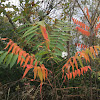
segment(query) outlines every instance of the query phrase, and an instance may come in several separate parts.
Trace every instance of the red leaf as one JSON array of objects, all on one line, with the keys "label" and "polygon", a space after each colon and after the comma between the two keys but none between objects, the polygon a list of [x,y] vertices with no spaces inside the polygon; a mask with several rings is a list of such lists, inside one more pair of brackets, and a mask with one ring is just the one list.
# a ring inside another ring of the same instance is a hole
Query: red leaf
[{"label": "red leaf", "polygon": [[64,83],[66,80],[66,76],[64,76]]},{"label": "red leaf", "polygon": [[43,76],[44,82],[45,80],[45,75],[46,77],[45,72],[45,68],[43,64],[41,66]]},{"label": "red leaf", "polygon": [[48,72],[46,68],[46,77],[47,79]]},{"label": "red leaf", "polygon": [[81,49],[83,45],[81,43]]},{"label": "red leaf", "polygon": [[62,74],[63,72],[62,77],[63,79],[64,75],[64,70],[62,70]]},{"label": "red leaf", "polygon": [[90,36],[90,32],[82,29],[83,28],[81,28],[77,26],[76,29],[83,34],[87,36]]}]

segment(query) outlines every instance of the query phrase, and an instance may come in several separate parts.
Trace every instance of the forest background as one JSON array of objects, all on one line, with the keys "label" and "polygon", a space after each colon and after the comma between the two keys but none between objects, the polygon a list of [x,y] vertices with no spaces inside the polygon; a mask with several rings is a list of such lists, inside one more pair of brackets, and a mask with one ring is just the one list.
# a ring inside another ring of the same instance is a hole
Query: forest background
[{"label": "forest background", "polygon": [[59,100],[99,100],[100,98],[100,39],[100,0],[21,0],[17,1],[5,0],[1,0],[0,5],[0,100]]}]

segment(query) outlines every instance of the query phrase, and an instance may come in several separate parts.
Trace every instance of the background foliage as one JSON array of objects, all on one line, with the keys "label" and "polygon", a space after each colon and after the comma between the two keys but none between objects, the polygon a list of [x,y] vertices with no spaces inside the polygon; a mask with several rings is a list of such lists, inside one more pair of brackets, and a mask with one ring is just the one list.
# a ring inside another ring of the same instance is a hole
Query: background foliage
[{"label": "background foliage", "polygon": [[[57,0],[59,1],[53,0],[39,1],[31,0],[19,0],[19,6],[11,5],[9,1],[1,0],[0,7],[0,37],[2,41],[0,41],[0,95],[0,99],[5,100],[35,100],[42,100],[48,99],[55,100],[66,100],[66,99],[70,100],[74,99],[91,100],[100,100],[100,67],[99,69],[100,63],[100,52],[98,51],[98,56],[96,50],[90,50],[88,56],[83,50],[87,47],[90,49],[91,45],[95,49],[93,46],[97,45],[99,46],[100,38],[99,36],[100,32],[100,12],[100,1],[96,0],[92,0],[92,2],[89,0]],[[84,27],[79,25],[79,20],[86,25],[90,27],[90,36],[83,34],[87,32],[83,32]],[[76,53],[79,49],[81,51],[79,57],[77,58],[73,59]],[[84,72],[86,71],[88,72],[81,75],[79,69],[84,67]],[[68,53],[67,57],[63,58],[61,53],[64,51]],[[78,65],[77,75],[72,74],[77,67],[75,59]],[[91,66],[92,71],[87,70],[86,66]],[[31,59],[33,62],[31,68],[27,66],[31,63]],[[86,64],[86,60],[89,60],[90,58],[90,63],[88,61]],[[10,38],[4,40],[1,38]],[[6,46],[8,42],[9,46],[7,48]],[[81,60],[77,59],[81,56]],[[91,60],[90,57],[95,57]],[[97,30],[94,29],[98,26]],[[18,53],[15,52],[19,49]],[[85,11],[84,8],[88,8]],[[8,9],[14,9],[12,10],[6,10]],[[77,20],[73,20],[74,17]],[[98,49],[99,51],[100,47],[98,47],[97,51]],[[66,69],[62,70],[62,67]],[[37,76],[36,80],[34,77]],[[16,48],[14,52],[14,47]],[[23,61],[22,66],[21,61]],[[89,55],[89,59],[87,59]],[[7,2],[6,4],[3,3]],[[12,41],[12,43],[9,42]],[[9,51],[9,53],[6,52]],[[96,53],[96,58],[95,56]],[[35,54],[35,59],[34,57]]]}]

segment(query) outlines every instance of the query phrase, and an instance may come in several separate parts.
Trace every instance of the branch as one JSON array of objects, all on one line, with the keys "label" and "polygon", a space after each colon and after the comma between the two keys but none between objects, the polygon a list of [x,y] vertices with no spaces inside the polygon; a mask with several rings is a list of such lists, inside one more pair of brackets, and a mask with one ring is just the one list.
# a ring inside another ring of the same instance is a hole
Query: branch
[{"label": "branch", "polygon": [[91,24],[87,16],[80,5],[77,0],[75,0],[82,11],[87,20],[90,25],[91,25]]},{"label": "branch", "polygon": [[5,14],[12,26],[15,32],[16,28],[14,24],[8,14],[7,13]]},{"label": "branch", "polygon": [[93,20],[95,19],[95,16],[98,10],[99,4],[100,4],[100,0],[99,0],[98,4],[94,13]]},{"label": "branch", "polygon": [[2,9],[4,14],[8,19],[14,30],[15,32],[16,28],[14,24],[9,16],[5,10],[5,8],[1,6],[0,7]]},{"label": "branch", "polygon": [[99,12],[96,19],[93,21],[93,26],[92,24],[91,30],[94,26],[96,21],[97,21],[98,17],[100,14],[100,12]]}]

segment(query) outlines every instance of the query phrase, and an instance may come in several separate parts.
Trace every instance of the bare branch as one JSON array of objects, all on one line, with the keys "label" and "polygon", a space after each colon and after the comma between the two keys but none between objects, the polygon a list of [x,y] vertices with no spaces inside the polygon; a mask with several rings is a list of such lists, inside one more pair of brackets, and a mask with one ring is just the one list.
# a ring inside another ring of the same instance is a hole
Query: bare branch
[{"label": "bare branch", "polygon": [[94,15],[92,19],[94,20],[95,18],[95,16],[98,10],[98,8],[100,4],[100,0],[99,0],[98,4],[95,10]]},{"label": "bare branch", "polygon": [[81,6],[78,2],[78,0],[75,0],[77,3],[79,7],[82,11],[89,24],[91,25],[91,24],[87,16]]}]

